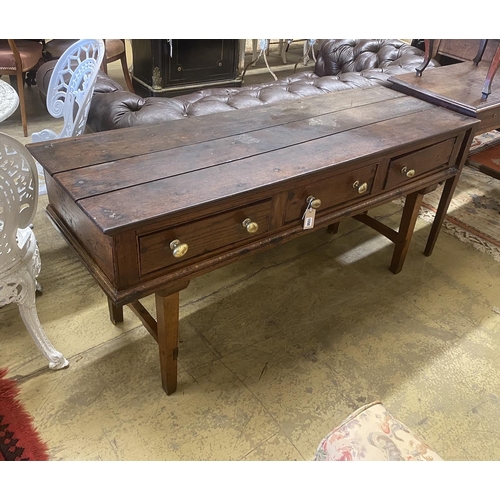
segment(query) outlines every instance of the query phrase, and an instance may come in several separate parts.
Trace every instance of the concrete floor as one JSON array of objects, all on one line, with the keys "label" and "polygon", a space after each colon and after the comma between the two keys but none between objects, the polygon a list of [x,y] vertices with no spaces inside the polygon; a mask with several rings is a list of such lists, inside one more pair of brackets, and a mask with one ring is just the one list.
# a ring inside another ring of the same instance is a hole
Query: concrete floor
[{"label": "concrete floor", "polygon": [[[209,460],[218,461],[310,461],[321,439],[350,412],[366,403],[377,399],[418,434],[446,460],[500,460],[500,336],[499,293],[500,265],[492,258],[442,231],[432,257],[422,255],[430,226],[419,219],[404,269],[398,276],[388,271],[393,245],[381,235],[353,220],[344,221],[337,236],[320,229],[286,244],[195,279],[181,294],[179,373],[178,392],[167,397],[161,388],[157,344],[126,307],[124,323],[115,327],[108,319],[106,297],[71,249],[48,220],[44,210],[48,198],[42,196],[34,225],[43,264],[39,279],[45,290],[37,300],[38,315],[50,340],[70,361],[69,369],[51,372],[26,330],[14,305],[0,309],[0,367],[10,367],[10,376],[20,381],[21,397],[55,461]],[[36,86],[27,90],[29,134],[55,123],[39,102]],[[396,228],[401,207],[393,202],[373,213]],[[24,141],[18,112],[0,125],[0,130]],[[110,75],[123,83],[118,62],[111,65]],[[269,73],[256,73],[270,79]]]}]

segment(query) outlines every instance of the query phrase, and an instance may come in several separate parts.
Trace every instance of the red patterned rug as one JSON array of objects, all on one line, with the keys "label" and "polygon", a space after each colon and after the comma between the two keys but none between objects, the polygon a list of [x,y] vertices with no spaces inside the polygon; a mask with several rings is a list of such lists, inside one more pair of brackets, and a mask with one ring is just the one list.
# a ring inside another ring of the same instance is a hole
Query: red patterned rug
[{"label": "red patterned rug", "polygon": [[30,414],[26,411],[21,403],[18,399],[19,389],[15,381],[6,379],[7,369],[0,369],[0,461],[37,461],[48,460],[47,446],[40,438],[33,425],[33,420]]}]

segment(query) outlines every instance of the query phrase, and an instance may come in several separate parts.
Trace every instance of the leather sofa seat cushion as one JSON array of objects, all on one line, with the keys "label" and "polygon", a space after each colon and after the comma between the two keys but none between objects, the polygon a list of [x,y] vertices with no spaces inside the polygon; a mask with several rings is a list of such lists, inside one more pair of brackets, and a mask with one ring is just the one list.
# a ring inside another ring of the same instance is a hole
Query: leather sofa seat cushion
[{"label": "leather sofa seat cushion", "polygon": [[[350,72],[359,72],[375,68],[385,68],[405,56],[404,64],[410,64],[417,59],[417,66],[422,60],[422,51],[419,49],[399,40],[391,39],[370,39],[366,40],[352,39],[332,39],[324,42],[319,52],[314,72],[319,76]],[[413,59],[406,56],[418,56]]]},{"label": "leather sofa seat cushion", "polygon": [[95,93],[89,115],[87,124],[94,132],[133,126],[158,124],[191,116],[197,116],[248,108],[263,105],[269,105],[280,102],[360,87],[372,86],[381,83],[378,79],[365,77],[360,74],[353,73],[321,77],[312,72],[303,72],[277,81],[239,88],[215,88],[198,91],[187,95],[170,98],[150,97],[144,98],[125,91],[111,94]]}]

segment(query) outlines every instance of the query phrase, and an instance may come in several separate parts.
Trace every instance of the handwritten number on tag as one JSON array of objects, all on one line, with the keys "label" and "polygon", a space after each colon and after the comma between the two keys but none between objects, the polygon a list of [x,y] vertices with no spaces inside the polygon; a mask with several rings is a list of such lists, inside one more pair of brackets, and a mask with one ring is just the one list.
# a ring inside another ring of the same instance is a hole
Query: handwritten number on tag
[{"label": "handwritten number on tag", "polygon": [[315,219],[316,209],[309,207],[308,207],[305,212],[303,218],[303,228],[304,230],[311,229],[314,227]]}]

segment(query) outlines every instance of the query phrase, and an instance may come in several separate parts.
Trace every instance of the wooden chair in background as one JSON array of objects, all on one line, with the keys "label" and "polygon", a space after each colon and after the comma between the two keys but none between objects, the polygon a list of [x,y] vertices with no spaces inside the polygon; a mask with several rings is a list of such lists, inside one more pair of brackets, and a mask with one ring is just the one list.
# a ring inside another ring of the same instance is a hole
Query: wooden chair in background
[{"label": "wooden chair in background", "polygon": [[135,92],[131,79],[126,57],[126,48],[125,39],[104,39],[105,47],[105,57],[102,64],[103,71],[108,74],[107,65],[115,61],[120,60],[125,80],[127,87],[130,92]]},{"label": "wooden chair in background", "polygon": [[43,47],[40,41],[11,39],[4,39],[0,41],[0,75],[9,75],[15,78],[17,85],[17,91],[19,96],[22,124],[24,137],[28,137],[27,117],[24,90],[25,82],[30,86],[30,81],[26,82],[26,73],[31,70],[36,70],[40,63],[43,62],[42,55]]}]

